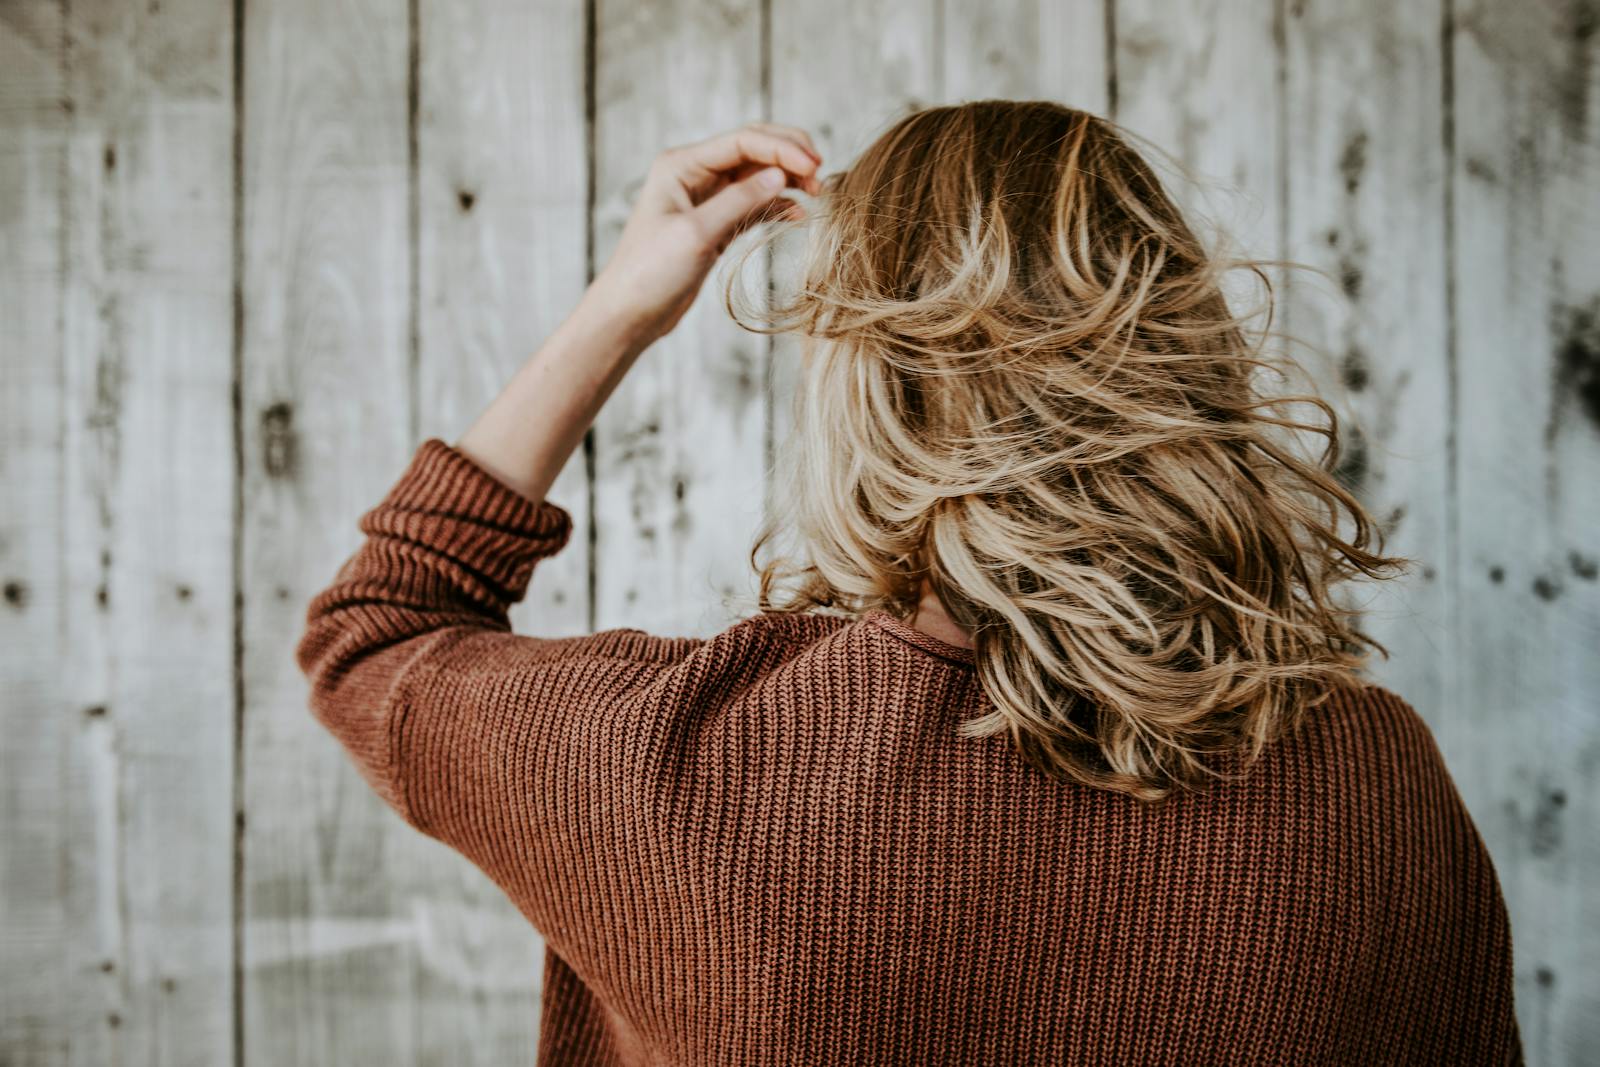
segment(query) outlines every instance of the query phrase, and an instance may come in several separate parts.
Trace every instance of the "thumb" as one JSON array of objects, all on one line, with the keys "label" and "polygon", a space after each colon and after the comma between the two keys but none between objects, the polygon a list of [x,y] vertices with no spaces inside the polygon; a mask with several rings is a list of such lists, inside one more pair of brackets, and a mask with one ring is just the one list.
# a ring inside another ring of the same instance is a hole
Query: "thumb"
[{"label": "thumb", "polygon": [[787,176],[781,168],[775,166],[765,168],[737,182],[731,183],[694,209],[694,213],[699,216],[704,232],[712,234],[719,245],[730,238],[781,193],[787,183]]}]

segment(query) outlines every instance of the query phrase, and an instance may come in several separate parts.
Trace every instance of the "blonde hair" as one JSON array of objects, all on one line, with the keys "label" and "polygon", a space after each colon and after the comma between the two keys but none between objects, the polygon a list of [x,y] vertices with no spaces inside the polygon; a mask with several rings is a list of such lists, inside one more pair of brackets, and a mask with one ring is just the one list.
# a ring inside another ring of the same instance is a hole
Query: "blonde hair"
[{"label": "blonde hair", "polygon": [[[806,353],[775,503],[751,551],[763,611],[914,614],[925,579],[953,620],[973,635],[976,674],[994,710],[960,726],[967,737],[1008,734],[1026,759],[1048,774],[1153,802],[1226,775],[1208,757],[1241,754],[1246,763],[1338,687],[1357,685],[1370,647],[1387,653],[1330,594],[1335,584],[1358,574],[1377,578],[1414,561],[1381,555],[1383,532],[1334,474],[1340,451],[1337,414],[1316,395],[1264,396],[1252,375],[1292,365],[1228,308],[1221,281],[1230,270],[1247,269],[1264,286],[1269,327],[1273,290],[1262,260],[1224,258],[1203,248],[1151,169],[1112,122],[1049,102],[988,100],[923,110],[898,120],[845,171],[830,176],[808,222],[775,225],[744,256],[798,224],[815,231],[796,292],[753,309],[733,273],[725,293],[728,309],[748,330],[799,333]],[[1309,460],[1279,438],[1286,429],[1324,436],[1323,455]],[[797,535],[804,552],[757,562],[761,549],[786,529]],[[1328,425],[1295,421],[1276,410],[1289,403],[1313,404]]]}]

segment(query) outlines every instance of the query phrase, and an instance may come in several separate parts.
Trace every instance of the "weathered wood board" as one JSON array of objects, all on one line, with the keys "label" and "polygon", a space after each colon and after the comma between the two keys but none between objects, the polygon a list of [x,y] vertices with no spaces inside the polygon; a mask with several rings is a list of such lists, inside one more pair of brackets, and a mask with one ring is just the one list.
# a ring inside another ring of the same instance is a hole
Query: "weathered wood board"
[{"label": "weathered wood board", "polygon": [[[585,22],[583,6],[558,0],[509,8],[491,0],[424,0],[416,27],[415,152],[417,435],[454,441],[579,298],[587,281],[588,197]],[[463,1016],[480,1028],[484,1064],[529,1063],[535,1056],[543,943],[496,886],[474,872],[460,871],[457,914],[433,939],[467,938],[470,950],[449,978],[492,1005]],[[512,610],[513,625],[523,632],[552,635],[585,633],[589,625],[588,471],[582,450],[571,459],[549,494],[573,516],[573,533],[564,551],[540,564],[526,599]],[[461,865],[443,855],[428,862]]]},{"label": "weathered wood board", "polygon": [[1279,55],[1272,6],[1244,0],[1187,0],[1180,4],[1150,0],[1114,0],[1111,69],[1113,74],[1112,117],[1151,144],[1135,142],[1159,170],[1173,170],[1172,192],[1203,234],[1216,231],[1231,237],[1240,253],[1269,258],[1282,256],[1282,104]]},{"label": "weathered wood board", "polygon": [[231,84],[230,11],[193,0],[173,0],[157,11],[109,2],[8,5],[0,19],[0,222],[8,274],[0,314],[5,386],[4,611],[6,764],[0,814],[6,846],[0,1059],[7,1063],[214,1064],[232,1059],[233,526]]},{"label": "weathered wood board", "polygon": [[1438,4],[1333,3],[1305,1],[1286,10],[1284,211],[1288,257],[1324,274],[1291,273],[1282,310],[1285,328],[1300,342],[1290,349],[1315,375],[1321,393],[1337,409],[1344,441],[1338,470],[1343,480],[1367,505],[1387,534],[1386,550],[1418,561],[1404,578],[1362,590],[1363,628],[1390,649],[1390,659],[1374,659],[1372,672],[1435,722],[1448,713],[1450,576],[1450,376],[1444,198],[1447,177],[1442,112],[1443,58],[1437,40],[1442,11]]},{"label": "weathered wood board", "polygon": [[306,686],[292,657],[308,601],[360,542],[354,519],[381,496],[409,459],[414,441],[411,171],[411,14],[405,4],[383,0],[301,1],[248,6],[243,32],[243,187],[242,512],[243,882],[242,947],[243,1059],[250,1063],[491,1063],[501,1031],[527,1034],[525,990],[494,987],[503,914],[481,909],[479,878],[385,810],[306,709]]},{"label": "weathered wood board", "polygon": [[[508,6],[495,0],[424,0],[417,29],[417,293],[418,436],[455,440],[579,298],[587,282],[589,184],[585,12],[582,4],[559,0]],[[549,494],[573,515],[573,536],[561,554],[541,563],[527,600],[513,609],[513,624],[530,632],[555,635],[585,633],[589,624],[588,471],[583,453],[576,453]]]},{"label": "weathered wood board", "polygon": [[[763,339],[729,323],[715,289],[705,290],[671,336],[646,351],[613,396],[594,427],[595,627],[634,626],[665,635],[706,635],[733,621],[723,598],[748,594],[748,534],[760,517],[764,479],[765,407],[763,393]],[[754,0],[708,5],[687,0],[646,4],[600,3],[597,9],[594,118],[595,203],[592,224],[597,268],[610,255],[651,160],[660,149],[704,138],[762,116],[763,7]]]},{"label": "weathered wood board", "polygon": [[[938,30],[941,18],[939,0],[911,0],[901,5],[869,5],[840,0],[776,0],[771,8],[770,111],[775,120],[808,129],[823,157],[823,175],[841,170],[895,120],[921,107],[940,102],[939,71],[944,54]],[[790,433],[803,356],[800,341],[791,335],[767,338],[769,424],[765,448],[775,462]],[[773,249],[771,272],[783,293],[796,282],[804,241],[798,233]],[[782,491],[777,479],[769,479],[768,490]]]},{"label": "weathered wood board", "polygon": [[1592,3],[1457,4],[1449,28],[1450,279],[1455,377],[1451,432],[1455,446],[1451,532],[1457,563],[1450,616],[1453,693],[1437,723],[1447,758],[1491,847],[1512,914],[1519,1013],[1530,1063],[1578,1064],[1592,1061],[1600,1043],[1600,900],[1592,886],[1600,865],[1600,840],[1592,830],[1600,805],[1600,436],[1600,80],[1596,78],[1600,15]]},{"label": "weathered wood board", "polygon": [[939,0],[939,102],[957,102],[987,98],[1045,99],[1101,114],[1107,113],[1112,85],[1108,44],[1113,28],[1107,8],[1114,0],[1062,3],[1051,0],[1014,0],[978,5],[952,0]]},{"label": "weathered wood board", "polygon": [[[5,12],[0,44],[0,255],[7,267],[0,293],[0,559],[0,659],[8,692],[0,711],[7,741],[0,748],[0,819],[4,819],[4,851],[0,855],[0,951],[5,961],[0,983],[0,1048],[8,1060],[30,1065],[83,1062],[110,1046],[104,1008],[114,990],[100,988],[80,966],[99,946],[82,932],[95,915],[96,828],[75,793],[88,779],[89,741],[72,715],[58,665],[68,653],[74,614],[66,601],[68,556],[62,543],[67,461],[63,447],[66,190],[71,123],[65,62],[66,27],[59,8],[42,4]],[[99,1010],[85,1018],[73,1002],[90,996]],[[88,1026],[72,1047],[77,1025]]]}]

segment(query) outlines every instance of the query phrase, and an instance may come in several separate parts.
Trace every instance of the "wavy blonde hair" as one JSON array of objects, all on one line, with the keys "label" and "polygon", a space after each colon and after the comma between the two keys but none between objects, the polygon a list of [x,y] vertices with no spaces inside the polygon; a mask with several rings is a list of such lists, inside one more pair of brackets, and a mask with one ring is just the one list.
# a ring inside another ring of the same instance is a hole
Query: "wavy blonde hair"
[{"label": "wavy blonde hair", "polygon": [[[845,171],[830,176],[809,220],[770,227],[744,257],[797,224],[814,234],[794,293],[752,306],[735,271],[724,293],[730,313],[749,330],[800,334],[804,367],[779,471],[783,486],[751,552],[762,611],[914,615],[926,581],[953,620],[973,635],[977,676],[994,710],[960,726],[967,737],[1008,734],[1027,760],[1049,774],[1153,802],[1226,775],[1210,758],[1243,754],[1245,765],[1339,686],[1356,686],[1369,649],[1388,650],[1356,628],[1357,611],[1336,604],[1331,588],[1356,574],[1379,578],[1415,561],[1381,555],[1383,532],[1335,475],[1340,450],[1337,414],[1316,395],[1264,396],[1254,376],[1289,366],[1224,298],[1223,276],[1244,268],[1264,286],[1269,328],[1273,290],[1262,260],[1228,258],[1203,248],[1151,168],[1113,122],[1049,102],[989,100],[920,110],[897,121]],[[785,529],[798,535],[802,551],[759,562],[760,551]],[[1326,439],[1320,458],[1300,456],[1284,431],[1309,431]],[[1278,410],[1295,402],[1315,406],[1327,425],[1296,421]]]}]

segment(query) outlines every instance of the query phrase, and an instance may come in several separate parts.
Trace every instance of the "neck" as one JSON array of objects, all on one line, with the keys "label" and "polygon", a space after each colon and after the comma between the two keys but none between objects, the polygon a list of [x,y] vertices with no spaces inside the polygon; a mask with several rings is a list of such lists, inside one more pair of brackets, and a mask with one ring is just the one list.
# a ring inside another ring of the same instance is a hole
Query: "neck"
[{"label": "neck", "polygon": [[947,643],[969,649],[975,648],[971,635],[952,620],[933,591],[925,585],[922,599],[908,625]]}]

